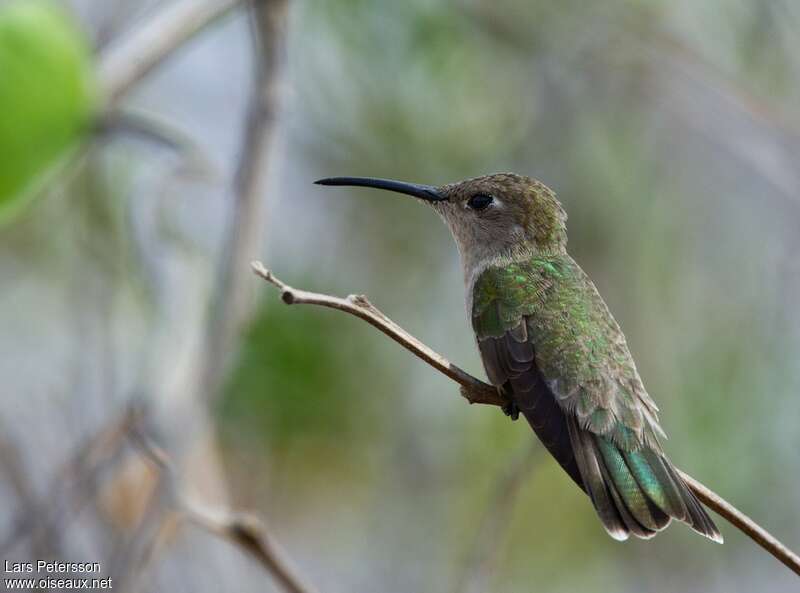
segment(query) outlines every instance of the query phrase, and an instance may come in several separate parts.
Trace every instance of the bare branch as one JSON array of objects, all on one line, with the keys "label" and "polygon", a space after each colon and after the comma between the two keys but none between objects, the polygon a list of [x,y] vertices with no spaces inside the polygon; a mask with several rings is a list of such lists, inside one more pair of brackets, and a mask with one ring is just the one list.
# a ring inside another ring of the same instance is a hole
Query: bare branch
[{"label": "bare branch", "polygon": [[679,474],[701,502],[713,510],[771,554],[795,573],[800,575],[800,557],[753,520],[703,484],[684,472],[678,470]]},{"label": "bare branch", "polygon": [[313,591],[308,585],[303,583],[299,578],[289,567],[283,553],[265,530],[262,522],[256,517],[250,514],[230,513],[221,515],[200,510],[187,508],[185,511],[187,519],[210,533],[229,539],[233,543],[246,551],[268,570],[273,577],[277,580],[285,591],[292,593],[309,593]]},{"label": "bare branch", "polygon": [[106,98],[110,104],[115,104],[138,82],[189,39],[237,6],[244,0],[181,0],[170,4],[155,16],[118,41],[114,42],[100,55],[99,66],[99,78]]},{"label": "bare branch", "polygon": [[[171,494],[171,502],[177,514],[176,521],[187,520],[214,535],[225,538],[251,555],[265,568],[287,593],[314,593],[315,590],[303,582],[289,565],[284,554],[267,532],[262,522],[257,518],[249,514],[206,508],[187,498],[180,490],[175,471],[169,456],[138,430],[132,430],[131,434],[134,443],[144,456],[156,466],[167,483],[167,489]],[[159,547],[159,542],[155,542],[153,548]],[[157,536],[161,540],[162,529]]]},{"label": "bare branch", "polygon": [[276,277],[259,262],[252,262],[251,267],[255,273],[281,290],[283,302],[287,304],[310,304],[344,311],[361,319],[380,330],[389,337],[442,373],[461,385],[461,394],[470,403],[474,403],[501,406],[507,403],[505,398],[499,394],[496,388],[474,377],[449,361],[403,329],[370,303],[364,295],[353,295],[343,298],[296,289],[285,284]]},{"label": "bare branch", "polygon": [[[461,385],[461,394],[471,402],[502,406],[506,400],[496,392],[493,397],[488,392],[495,389],[467,373],[406,332],[376,308],[363,296],[350,296],[345,299],[329,295],[309,292],[293,288],[282,282],[259,262],[251,262],[254,273],[279,289],[285,304],[310,304],[340,310],[365,320],[430,365]],[[688,486],[703,503],[749,537],[757,544],[800,576],[800,557],[789,549],[763,528],[720,496],[690,476],[680,472]]]}]

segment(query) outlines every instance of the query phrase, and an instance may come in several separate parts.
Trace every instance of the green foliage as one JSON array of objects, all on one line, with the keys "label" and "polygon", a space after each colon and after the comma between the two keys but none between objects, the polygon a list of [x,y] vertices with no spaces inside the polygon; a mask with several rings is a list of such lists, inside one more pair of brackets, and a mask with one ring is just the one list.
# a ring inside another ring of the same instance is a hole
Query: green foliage
[{"label": "green foliage", "polygon": [[19,0],[0,7],[0,155],[0,224],[8,219],[33,195],[32,184],[77,142],[86,128],[95,105],[95,88],[88,45],[85,37],[59,8],[46,0]]},{"label": "green foliage", "polygon": [[361,364],[365,365],[362,352],[353,352],[346,337],[352,335],[354,322],[346,317],[323,311],[289,309],[270,300],[263,307],[246,334],[239,361],[230,378],[220,410],[223,431],[233,431],[239,436],[249,437],[265,444],[279,446],[306,440],[343,443],[355,436],[354,432],[370,425],[368,402],[358,401],[368,392],[359,378]]}]

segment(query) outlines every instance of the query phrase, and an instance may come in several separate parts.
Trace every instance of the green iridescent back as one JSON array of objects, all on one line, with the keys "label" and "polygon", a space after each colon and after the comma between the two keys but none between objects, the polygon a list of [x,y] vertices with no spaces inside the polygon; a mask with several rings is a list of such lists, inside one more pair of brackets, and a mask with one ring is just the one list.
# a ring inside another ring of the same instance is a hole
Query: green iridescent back
[{"label": "green iridescent back", "polygon": [[480,275],[473,289],[472,321],[478,340],[501,337],[521,324],[526,323],[527,338],[534,347],[536,367],[564,410],[577,416],[581,427],[609,438],[624,449],[634,450],[645,444],[660,451],[657,435],[664,435],[657,423],[657,408],[645,391],[621,331],[593,284],[573,259],[568,254],[532,256],[529,260],[489,268]]}]

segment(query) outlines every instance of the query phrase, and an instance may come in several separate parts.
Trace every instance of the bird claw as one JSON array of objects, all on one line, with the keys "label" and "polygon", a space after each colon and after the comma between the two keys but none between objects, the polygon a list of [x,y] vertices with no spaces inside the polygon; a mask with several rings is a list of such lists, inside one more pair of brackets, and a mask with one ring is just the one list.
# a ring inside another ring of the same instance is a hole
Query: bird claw
[{"label": "bird claw", "polygon": [[516,421],[519,416],[519,409],[515,402],[510,401],[505,404],[501,408],[505,415],[511,418],[512,421]]}]

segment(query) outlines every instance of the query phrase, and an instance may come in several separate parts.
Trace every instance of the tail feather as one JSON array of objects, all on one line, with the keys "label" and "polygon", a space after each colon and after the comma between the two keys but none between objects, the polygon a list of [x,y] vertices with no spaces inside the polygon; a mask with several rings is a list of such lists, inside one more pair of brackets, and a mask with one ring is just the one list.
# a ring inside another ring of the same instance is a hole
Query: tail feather
[{"label": "tail feather", "polygon": [[611,494],[607,486],[590,440],[590,435],[578,427],[575,417],[568,417],[567,424],[577,465],[583,480],[585,489],[593,504],[603,525],[611,537],[620,541],[626,540],[630,532],[613,501]]},{"label": "tail feather", "polygon": [[683,521],[696,531],[714,541],[723,542],[720,533],[700,503],[666,458],[656,452],[646,448],[635,451],[622,451],[613,442],[579,427],[576,419],[568,418],[567,425],[575,459],[583,479],[585,488],[604,526],[611,536],[619,540],[625,540],[631,533],[646,540],[669,525],[673,518]]},{"label": "tail feather", "polygon": [[624,509],[631,517],[633,523],[626,522],[633,533],[640,537],[649,538],[669,524],[671,518],[654,504],[641,488],[627,465],[623,456],[614,444],[599,436],[594,436],[594,444],[596,449],[600,454],[604,468],[604,475],[613,495],[616,491],[615,501],[624,518]]},{"label": "tail feather", "polygon": [[649,539],[656,534],[656,530],[649,529],[643,525],[632,515],[630,510],[623,500],[616,487],[613,479],[609,473],[608,469],[602,461],[602,459],[598,454],[598,459],[601,471],[606,484],[611,494],[613,502],[625,525],[628,532],[642,539]]},{"label": "tail feather", "polygon": [[718,543],[723,543],[723,538],[713,521],[708,515],[700,502],[677,473],[672,465],[666,460],[664,460],[666,467],[675,483],[679,484],[680,491],[686,505],[688,517],[685,521],[688,524],[697,532]]},{"label": "tail feather", "polygon": [[626,463],[642,489],[655,504],[668,515],[678,520],[685,521],[688,515],[688,511],[679,487],[672,478],[666,466],[669,462],[665,461],[658,453],[644,448],[638,451],[629,451],[623,452]]}]

